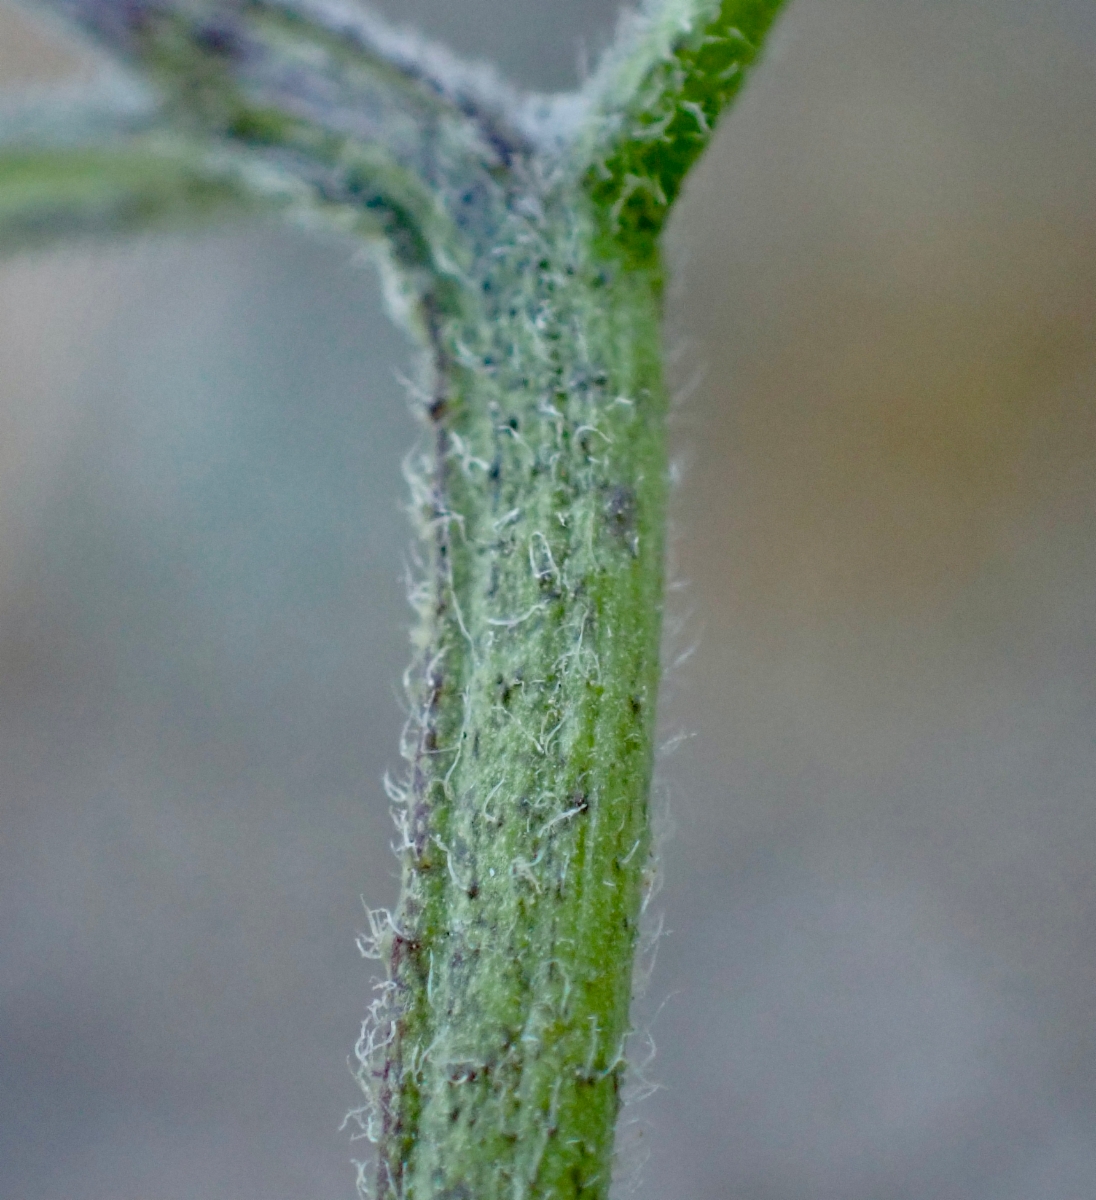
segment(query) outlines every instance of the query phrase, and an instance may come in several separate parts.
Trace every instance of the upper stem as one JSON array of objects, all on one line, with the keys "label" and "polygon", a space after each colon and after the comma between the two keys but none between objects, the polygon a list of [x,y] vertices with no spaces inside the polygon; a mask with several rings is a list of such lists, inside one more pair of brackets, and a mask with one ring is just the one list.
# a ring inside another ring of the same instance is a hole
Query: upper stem
[{"label": "upper stem", "polygon": [[688,173],[713,136],[720,116],[737,96],[785,0],[661,0],[633,22],[629,32],[610,50],[591,84],[594,113],[579,144],[585,189],[602,215],[606,234],[638,262],[651,263],[657,259],[657,241]]}]

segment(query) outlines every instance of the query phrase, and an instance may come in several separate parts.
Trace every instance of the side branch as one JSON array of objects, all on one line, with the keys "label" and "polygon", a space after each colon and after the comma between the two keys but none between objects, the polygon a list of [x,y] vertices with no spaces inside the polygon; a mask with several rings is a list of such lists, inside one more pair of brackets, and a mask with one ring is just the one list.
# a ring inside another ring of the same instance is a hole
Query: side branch
[{"label": "side branch", "polygon": [[608,230],[633,259],[654,262],[655,243],[688,172],[710,140],[720,116],[737,95],[784,0],[665,0],[657,7],[636,18],[611,50],[589,85],[591,107],[587,137],[580,147],[580,168],[585,171],[585,189],[601,211]]},{"label": "side branch", "polygon": [[[380,146],[404,166],[421,172],[425,183],[432,182],[439,129],[451,154],[459,143],[462,154],[488,168],[504,164],[525,147],[519,135],[507,128],[502,109],[511,96],[447,54],[390,29],[376,18],[333,0],[34,0],[35,5],[58,15],[152,79],[164,93],[172,119],[195,122],[204,132],[247,138],[269,112],[302,119],[331,133]],[[261,132],[268,141],[277,136],[269,122]]]},{"label": "side branch", "polygon": [[95,93],[74,89],[71,95],[0,110],[0,250],[10,251],[73,236],[108,236],[205,223],[228,212],[281,212],[306,225],[386,241],[406,283],[417,297],[430,292],[438,303],[452,285],[454,233],[436,197],[381,149],[332,136],[302,121],[281,120],[277,144],[188,137],[135,105],[116,107],[95,104]]},{"label": "side branch", "polygon": [[378,67],[385,65],[445,103],[452,111],[466,117],[508,166],[518,154],[530,153],[534,146],[512,119],[522,108],[528,98],[500,77],[491,65],[463,61],[445,46],[430,42],[420,34],[390,26],[362,5],[340,0],[260,0],[269,7],[328,33]]},{"label": "side branch", "polygon": [[254,209],[257,197],[238,174],[215,164],[190,148],[174,145],[133,143],[114,146],[46,149],[0,148],[0,252],[8,252],[73,236],[103,236],[190,225],[203,220],[215,212]]},{"label": "side branch", "polygon": [[109,236],[195,223],[227,209],[245,209],[273,199],[269,180],[260,188],[234,165],[180,138],[155,133],[157,104],[148,90],[114,72],[104,73],[94,84],[31,89],[5,97],[0,106],[0,254],[75,236]]},{"label": "side branch", "polygon": [[[365,39],[365,27],[339,27],[337,10],[317,6],[325,26],[275,0],[222,3],[203,0],[42,0],[41,7],[62,16],[151,83],[139,104],[135,87],[126,106],[112,101],[109,118],[90,122],[79,102],[60,104],[7,123],[0,111],[0,144],[17,143],[27,152],[1,167],[24,195],[27,154],[94,140],[94,148],[71,167],[40,153],[34,167],[40,210],[34,224],[40,238],[55,230],[130,228],[129,212],[146,212],[148,178],[162,180],[154,210],[194,195],[180,185],[178,144],[195,148],[187,161],[202,164],[196,179],[217,176],[219,191],[245,194],[265,207],[272,198],[314,222],[387,241],[413,299],[444,305],[465,258],[455,223],[447,216],[451,194],[462,194],[499,168],[500,152],[473,119],[454,108],[443,91],[413,76],[409,50],[396,62],[397,45]],[[153,131],[157,140],[129,146],[133,129]],[[141,196],[128,199],[136,162],[140,161]],[[93,193],[98,200],[78,216],[76,199]],[[22,221],[11,225],[12,238],[24,236],[29,227]],[[116,180],[103,169],[109,161],[119,166]],[[98,203],[108,192],[115,201]]]}]

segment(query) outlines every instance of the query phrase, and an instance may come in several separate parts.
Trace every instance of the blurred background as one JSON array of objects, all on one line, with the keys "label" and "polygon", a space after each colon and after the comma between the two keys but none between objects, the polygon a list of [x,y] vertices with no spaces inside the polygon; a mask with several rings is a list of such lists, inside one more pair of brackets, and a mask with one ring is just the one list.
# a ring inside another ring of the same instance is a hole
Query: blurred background
[{"label": "blurred background", "polygon": [[[619,1194],[692,1200],[1092,1200],[1096,1178],[1096,10],[1085,0],[793,0],[766,59],[690,185],[668,239],[676,276],[666,325],[676,389],[673,573],[662,724],[677,750],[661,759],[665,935],[636,1019],[659,1047],[647,1073],[662,1089],[627,1113]],[[344,246],[239,224],[216,232],[29,254],[0,263],[0,1193],[11,1200],[334,1200],[354,1194],[342,1117],[357,1095],[345,1064],[367,1001],[370,971],[353,949],[362,907],[395,900],[382,772],[395,765],[407,623],[401,576],[409,542],[399,461],[416,436],[396,375],[409,369],[411,348],[385,319],[374,274]],[[612,0],[389,0],[380,7],[539,88],[569,87],[609,39],[619,6]],[[90,66],[52,36],[0,10],[0,86],[12,90]]]}]

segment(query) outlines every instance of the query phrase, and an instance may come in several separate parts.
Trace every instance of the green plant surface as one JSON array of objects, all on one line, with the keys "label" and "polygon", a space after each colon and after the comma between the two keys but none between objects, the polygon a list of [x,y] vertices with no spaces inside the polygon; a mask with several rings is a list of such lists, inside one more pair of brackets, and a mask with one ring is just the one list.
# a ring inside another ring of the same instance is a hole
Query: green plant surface
[{"label": "green plant surface", "polygon": [[567,107],[541,102],[536,120],[522,98],[348,11],[317,3],[183,4],[168,0],[61,0],[53,6],[154,83],[162,100],[138,139],[47,150],[12,144],[0,157],[0,236],[10,240],[203,212],[224,198],[282,209],[386,246],[390,298],[424,345],[420,384],[424,447],[410,474],[422,553],[403,778],[390,784],[401,841],[402,893],[396,912],[374,912],[361,949],[384,968],[356,1054],[365,1104],[352,1116],[377,1149],[358,1182],[379,1200],[598,1200],[608,1194],[626,1061],[633,957],[651,864],[648,806],[658,674],[666,481],[658,235],[687,174],[754,60],[780,0],[669,0],[634,20],[581,96]]},{"label": "green plant surface", "polygon": [[19,150],[0,155],[0,248],[22,248],[30,244],[55,241],[60,233],[70,236],[134,231],[206,220],[217,210],[253,208],[251,197],[227,172],[220,172],[191,153],[126,147],[35,150]]},{"label": "green plant surface", "polygon": [[738,0],[722,3],[670,0],[639,31],[636,45],[619,54],[610,53],[593,85],[600,121],[591,122],[591,163],[582,182],[614,239],[626,247],[629,255],[646,262],[657,259],[657,240],[689,170],[709,142],[720,116],[739,91],[782,4],[780,0]]},{"label": "green plant surface", "polygon": [[655,279],[593,255],[594,224],[577,220],[564,192],[535,216],[510,215],[469,307],[438,338],[446,360],[434,406],[435,448],[415,475],[417,510],[429,552],[420,597],[419,657],[408,740],[409,773],[398,794],[404,861],[404,895],[396,915],[378,920],[376,954],[393,964],[391,1000],[368,1035],[379,1045],[395,1032],[396,1050],[363,1048],[363,1083],[374,1092],[383,1154],[378,1192],[387,1195],[600,1195],[609,1181],[611,1138],[624,1071],[632,956],[650,848],[646,807],[657,682],[665,476],[658,291]]}]

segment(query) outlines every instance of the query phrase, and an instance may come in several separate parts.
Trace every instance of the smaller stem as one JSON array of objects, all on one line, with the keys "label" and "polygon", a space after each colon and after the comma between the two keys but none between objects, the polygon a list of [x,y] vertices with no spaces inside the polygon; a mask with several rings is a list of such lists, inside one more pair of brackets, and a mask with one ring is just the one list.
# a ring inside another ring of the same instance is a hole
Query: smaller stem
[{"label": "smaller stem", "polygon": [[736,98],[785,0],[666,0],[633,22],[630,34],[609,52],[590,87],[595,109],[579,159],[585,166],[584,188],[602,214],[606,235],[638,263],[653,264],[657,259],[657,241],[688,172],[709,143],[722,113]]},{"label": "smaller stem", "polygon": [[517,156],[531,152],[534,146],[510,119],[524,104],[524,96],[485,64],[470,64],[460,59],[446,47],[432,43],[418,33],[393,28],[368,9],[334,0],[255,0],[275,11],[279,11],[327,33],[377,65],[385,64],[433,96],[440,97],[451,110],[470,119],[506,165],[511,165]]},{"label": "smaller stem", "polygon": [[[7,202],[1,236],[10,246],[78,233],[106,233],[201,218],[229,203],[288,210],[308,221],[386,243],[400,271],[412,314],[426,292],[444,297],[462,260],[461,245],[433,174],[423,170],[436,148],[446,156],[445,178],[456,188],[481,174],[484,166],[453,129],[436,128],[448,110],[442,101],[383,61],[374,60],[273,5],[187,5],[169,0],[59,0],[55,7],[130,63],[144,69],[161,94],[123,85],[112,74],[105,85],[46,101],[36,95],[0,111],[0,190]],[[68,156],[53,150],[73,146]]]},{"label": "smaller stem", "polygon": [[100,236],[191,224],[207,218],[212,212],[243,211],[257,207],[256,196],[234,169],[216,165],[192,147],[137,143],[111,146],[39,150],[10,149],[0,152],[0,250],[11,250],[52,241],[62,236]]}]

